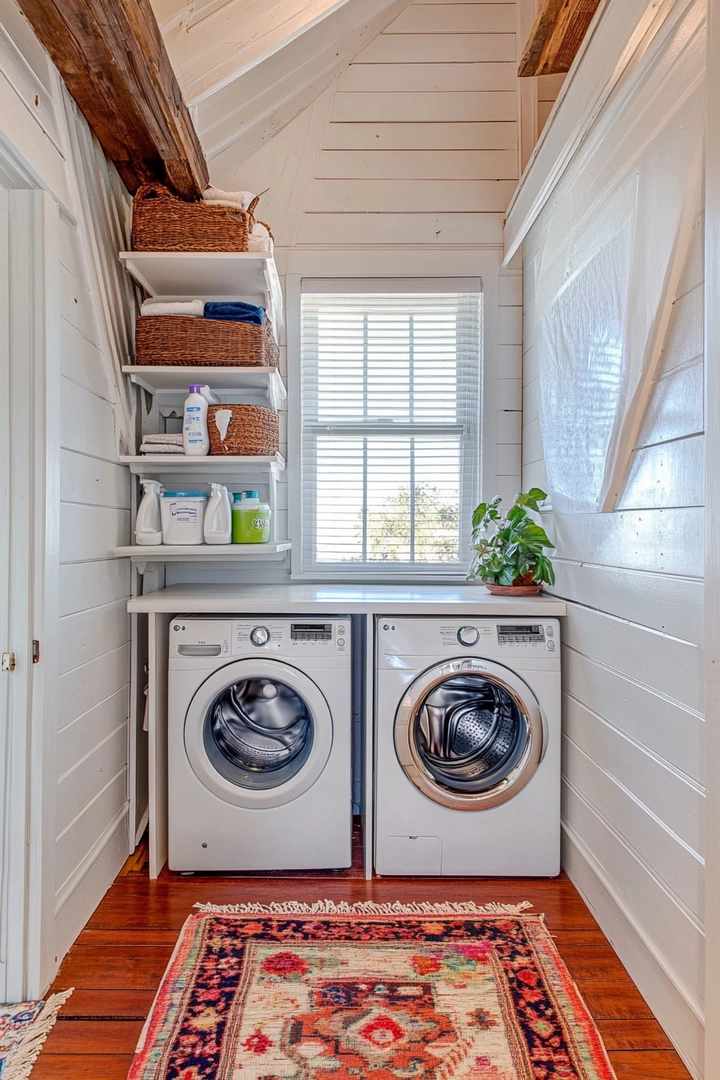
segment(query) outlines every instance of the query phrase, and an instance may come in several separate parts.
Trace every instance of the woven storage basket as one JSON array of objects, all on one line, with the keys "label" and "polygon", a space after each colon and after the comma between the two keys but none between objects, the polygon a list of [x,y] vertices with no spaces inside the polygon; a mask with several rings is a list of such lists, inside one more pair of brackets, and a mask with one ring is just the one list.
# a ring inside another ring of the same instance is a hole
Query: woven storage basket
[{"label": "woven storage basket", "polygon": [[208,205],[202,201],[188,202],[176,197],[161,183],[148,183],[140,187],[135,194],[133,204],[132,244],[135,251],[207,251],[248,251],[248,235],[254,226],[254,211],[259,199],[255,198],[247,211],[222,206]]},{"label": "woven storage basket", "polygon": [[277,367],[279,362],[279,350],[270,325],[258,326],[252,324],[179,315],[175,316],[140,316],[136,323],[136,364],[142,365],[189,366],[258,366]]},{"label": "woven storage basket", "polygon": [[[259,406],[236,404],[224,404],[208,407],[208,430],[210,441],[210,455],[273,455],[279,453],[279,422],[278,415],[270,409]],[[223,441],[215,421],[215,414],[223,410],[231,411],[232,415]]]}]

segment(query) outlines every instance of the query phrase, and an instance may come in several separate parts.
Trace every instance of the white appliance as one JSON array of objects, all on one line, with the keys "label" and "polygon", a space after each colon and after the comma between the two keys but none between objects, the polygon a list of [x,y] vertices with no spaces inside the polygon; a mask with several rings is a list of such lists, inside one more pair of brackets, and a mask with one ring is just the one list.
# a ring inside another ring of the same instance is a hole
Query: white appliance
[{"label": "white appliance", "polygon": [[554,876],[560,872],[560,763],[561,739],[560,629],[558,620],[535,618],[420,619],[376,618],[376,767],[375,870],[382,875]]},{"label": "white appliance", "polygon": [[351,627],[349,619],[268,617],[208,618],[181,615],[170,622],[168,729],[169,795],[169,867],[173,870],[268,870],[348,867],[351,863]]}]

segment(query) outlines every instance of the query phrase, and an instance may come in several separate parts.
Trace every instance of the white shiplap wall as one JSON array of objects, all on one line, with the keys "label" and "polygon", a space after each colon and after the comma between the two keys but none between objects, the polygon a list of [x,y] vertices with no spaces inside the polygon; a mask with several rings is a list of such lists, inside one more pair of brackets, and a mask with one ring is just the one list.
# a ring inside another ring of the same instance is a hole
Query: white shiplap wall
[{"label": "white shiplap wall", "polygon": [[63,954],[78,934],[127,853],[129,706],[130,698],[130,619],[125,607],[131,590],[129,563],[110,558],[112,547],[129,542],[131,493],[129,470],[117,463],[116,407],[107,377],[98,325],[100,314],[80,230],[64,222],[60,229],[61,327],[61,473],[59,590],[60,594],[56,849],[55,858],[56,950]]},{"label": "white shiplap wall", "polygon": [[[563,655],[563,790],[564,865],[597,915],[635,981],[696,1076],[702,1073],[704,918],[704,721],[700,656],[703,645],[703,214],[694,220],[691,239],[644,418],[615,513],[548,514],[547,528],[556,543],[557,594],[569,600]],[[536,300],[546,236],[564,196],[560,194],[541,214],[525,243],[523,484],[547,487],[538,405],[540,341]]]},{"label": "white shiplap wall", "polygon": [[[355,58],[338,80],[260,150],[240,162],[241,131],[236,145],[209,159],[212,182],[226,189],[264,190],[261,216],[272,225],[280,270],[298,276],[483,276],[487,341],[486,358],[484,467],[486,494],[513,498],[520,484],[522,341],[522,272],[501,272],[503,215],[519,178],[517,135],[516,15],[515,2],[458,2],[415,0]],[[170,567],[167,581],[228,580],[220,571]],[[283,580],[290,567],[253,568],[253,580]],[[248,571],[233,571],[233,579],[247,579]]]},{"label": "white shiplap wall", "polygon": [[[54,754],[45,774],[55,785],[55,819],[44,832],[53,839],[42,852],[45,908],[53,925],[44,926],[40,976],[46,984],[127,857],[130,633],[126,604],[130,591],[130,565],[109,558],[113,546],[130,542],[130,483],[126,468],[118,466],[118,406],[111,361],[103,344],[101,303],[87,241],[87,212],[74,170],[66,107],[69,98],[52,65],[12,1],[0,0],[0,133],[4,146],[36,185],[47,190],[58,202],[58,258],[47,270],[58,282],[59,312],[46,332],[52,344],[48,361],[60,367],[49,372],[50,383],[59,386],[59,398],[49,403],[54,414],[47,454],[50,472],[59,474],[59,500],[50,512],[49,532],[59,523],[57,563],[47,568],[57,592],[57,616],[44,627],[40,662],[58,656],[57,681],[47,679],[42,721],[55,731]],[[93,182],[101,188],[103,181],[97,174]],[[93,160],[89,172],[98,174]]]}]

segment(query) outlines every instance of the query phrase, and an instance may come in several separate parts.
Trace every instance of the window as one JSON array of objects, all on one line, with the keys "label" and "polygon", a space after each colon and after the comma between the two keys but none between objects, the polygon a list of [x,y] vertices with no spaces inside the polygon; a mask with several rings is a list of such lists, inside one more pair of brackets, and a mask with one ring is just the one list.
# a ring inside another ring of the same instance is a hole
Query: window
[{"label": "window", "polygon": [[355,571],[401,575],[464,574],[468,560],[469,519],[477,490],[481,298],[477,279],[469,279],[475,291],[440,292],[441,283],[412,283],[407,292],[330,291],[325,283],[303,283],[301,370],[301,439],[302,573],[324,576]]}]

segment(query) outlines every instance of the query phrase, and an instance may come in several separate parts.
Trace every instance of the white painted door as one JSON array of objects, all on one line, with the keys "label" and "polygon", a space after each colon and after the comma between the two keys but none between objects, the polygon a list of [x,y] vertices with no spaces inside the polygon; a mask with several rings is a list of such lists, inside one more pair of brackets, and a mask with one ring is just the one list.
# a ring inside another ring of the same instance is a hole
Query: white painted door
[{"label": "white painted door", "polygon": [[[7,911],[5,821],[6,776],[8,757],[8,722],[12,673],[2,671],[0,677],[0,1000],[6,1002]],[[10,432],[8,423],[0,423],[0,652],[11,652],[9,601],[10,552]],[[6,188],[0,186],[0,401],[8,403],[10,388],[9,311],[8,192]]]}]

